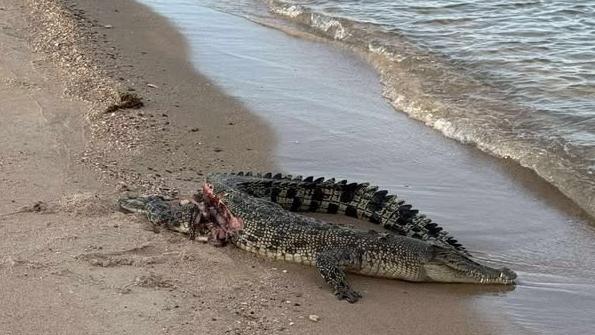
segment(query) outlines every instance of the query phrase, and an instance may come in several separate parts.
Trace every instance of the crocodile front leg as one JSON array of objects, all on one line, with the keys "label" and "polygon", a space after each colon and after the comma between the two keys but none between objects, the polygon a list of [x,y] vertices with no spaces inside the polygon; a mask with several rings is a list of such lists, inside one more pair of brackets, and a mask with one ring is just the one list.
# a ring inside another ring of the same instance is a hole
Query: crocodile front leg
[{"label": "crocodile front leg", "polygon": [[351,303],[357,302],[361,296],[360,294],[352,289],[346,279],[346,275],[344,269],[345,265],[354,265],[354,257],[353,253],[343,249],[331,249],[319,253],[316,257],[316,266],[322,277],[334,290],[336,297],[340,300],[344,299]]}]

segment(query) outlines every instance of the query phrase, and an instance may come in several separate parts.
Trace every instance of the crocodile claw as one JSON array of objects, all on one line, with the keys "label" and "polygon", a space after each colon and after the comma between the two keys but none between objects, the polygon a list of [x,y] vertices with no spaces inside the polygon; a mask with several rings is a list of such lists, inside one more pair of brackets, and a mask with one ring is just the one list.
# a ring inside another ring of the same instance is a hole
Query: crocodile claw
[{"label": "crocodile claw", "polygon": [[351,289],[347,288],[341,290],[336,292],[335,295],[339,300],[345,300],[349,302],[350,303],[354,303],[358,301],[362,296],[357,292]]}]

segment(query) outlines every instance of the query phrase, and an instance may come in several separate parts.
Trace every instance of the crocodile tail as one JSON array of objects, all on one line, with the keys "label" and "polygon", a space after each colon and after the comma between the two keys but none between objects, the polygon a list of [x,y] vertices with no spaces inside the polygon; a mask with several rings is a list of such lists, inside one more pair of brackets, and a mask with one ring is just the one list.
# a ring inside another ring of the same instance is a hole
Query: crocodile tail
[{"label": "crocodile tail", "polygon": [[430,219],[396,196],[367,183],[350,183],[346,180],[337,181],[333,178],[329,179],[286,175],[267,173],[236,172],[238,173],[212,174],[207,178],[217,178],[229,185],[252,196],[269,200],[288,210],[298,212],[314,212],[334,214],[341,214],[378,224],[388,231],[418,239],[435,241],[461,251],[466,252],[464,247],[456,240]]}]

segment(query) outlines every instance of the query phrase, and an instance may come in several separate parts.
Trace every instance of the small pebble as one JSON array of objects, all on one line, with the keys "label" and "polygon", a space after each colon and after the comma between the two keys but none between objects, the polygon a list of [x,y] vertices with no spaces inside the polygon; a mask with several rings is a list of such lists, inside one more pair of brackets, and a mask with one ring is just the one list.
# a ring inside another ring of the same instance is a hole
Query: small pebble
[{"label": "small pebble", "polygon": [[318,315],[312,314],[308,316],[308,319],[314,322],[318,322],[320,319],[320,317]]}]

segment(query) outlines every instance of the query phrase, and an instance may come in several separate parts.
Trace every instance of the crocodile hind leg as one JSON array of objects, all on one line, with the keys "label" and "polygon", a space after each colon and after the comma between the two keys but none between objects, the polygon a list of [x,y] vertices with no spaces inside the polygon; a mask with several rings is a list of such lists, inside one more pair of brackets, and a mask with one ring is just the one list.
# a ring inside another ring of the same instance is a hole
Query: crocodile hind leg
[{"label": "crocodile hind leg", "polygon": [[337,298],[340,300],[344,299],[351,303],[357,302],[361,296],[359,293],[353,290],[347,281],[344,269],[345,265],[352,263],[353,257],[345,250],[338,250],[334,249],[319,253],[316,257],[316,266],[321,275],[328,285],[332,287]]}]

